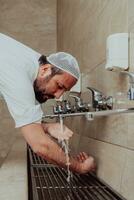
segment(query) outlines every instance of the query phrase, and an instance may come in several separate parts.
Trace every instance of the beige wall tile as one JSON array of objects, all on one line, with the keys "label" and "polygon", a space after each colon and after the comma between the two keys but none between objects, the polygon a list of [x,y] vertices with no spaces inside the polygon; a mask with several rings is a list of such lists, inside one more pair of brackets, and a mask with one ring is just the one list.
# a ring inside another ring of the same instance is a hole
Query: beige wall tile
[{"label": "beige wall tile", "polygon": [[128,25],[129,31],[130,33],[133,28],[134,30],[134,14],[133,10],[134,6],[134,1],[132,0],[128,0]]},{"label": "beige wall tile", "polygon": [[107,3],[105,7],[101,13],[100,14],[98,18],[98,22],[97,27],[98,27],[97,36],[98,41],[96,42],[100,42],[103,46],[100,45],[100,50],[102,51],[104,46],[105,46],[106,37],[110,34],[118,32],[123,32],[128,31],[128,23],[127,18],[128,13],[127,6],[127,1],[125,0],[109,0],[111,1],[107,1]]},{"label": "beige wall tile", "polygon": [[27,1],[21,1],[11,0],[10,2],[6,0],[4,1],[2,0],[0,10],[0,31],[11,36],[20,41],[28,45],[36,50],[41,52],[45,54],[49,54],[51,52],[56,51],[56,40],[57,34],[56,27],[57,19],[56,14],[57,0],[47,0],[43,1],[43,0],[39,2],[35,0],[30,1],[26,0]]},{"label": "beige wall tile", "polygon": [[129,62],[130,67],[129,71],[132,72],[134,72],[134,25],[133,23],[133,29],[129,31],[131,31],[130,34],[130,48],[129,52],[130,56],[130,64]]},{"label": "beige wall tile", "polygon": [[10,116],[10,113],[9,112],[6,104],[3,98],[1,101],[0,99],[0,119],[7,118],[11,117]]},{"label": "beige wall tile", "polygon": [[96,140],[87,138],[88,137],[83,137],[80,143],[79,149],[80,151],[84,151],[92,155],[96,158],[97,166],[97,173],[100,178],[101,178],[110,185],[111,185],[113,189],[114,189],[120,193],[120,187],[122,179],[123,171],[124,173],[125,160],[126,156],[125,155],[125,149],[115,145],[110,144]]},{"label": "beige wall tile", "polygon": [[128,133],[127,134],[128,128],[128,124],[127,126],[128,121],[127,117],[124,116],[126,115],[113,115],[115,116],[103,117],[98,119],[97,129],[96,134],[96,138],[99,140],[105,141],[113,144],[117,144],[121,146],[127,147],[127,143]]},{"label": "beige wall tile", "polygon": [[64,121],[67,126],[75,133],[80,134],[81,128],[80,130],[81,122],[81,117],[77,116],[77,117],[70,118],[66,118]]},{"label": "beige wall tile", "polygon": [[[70,52],[76,56],[79,60],[82,72],[86,71],[93,68],[100,63],[105,60],[106,56],[106,39],[108,35],[112,33],[117,32],[127,31],[127,0],[120,1],[122,0],[115,0],[105,1],[103,0],[99,1],[95,1],[91,0],[89,1],[77,1],[77,5],[75,2],[65,1],[60,5],[61,1],[60,0],[59,5],[63,8],[58,12],[59,26],[59,30],[60,32],[58,36],[58,44],[60,44],[60,49],[58,45],[58,50],[65,50]],[[75,7],[75,13],[73,12]],[[70,12],[66,12],[66,8],[68,11]]]},{"label": "beige wall tile", "polygon": [[[129,51],[130,61],[130,67],[129,71],[134,72],[134,14],[133,10],[134,6],[134,1],[132,0],[128,0],[128,30],[130,34],[130,44],[129,49],[130,47]],[[128,116],[128,137],[127,144],[128,148],[130,148],[134,149],[134,133],[133,129],[134,131],[133,118],[134,118],[133,114],[129,115]],[[130,199],[132,198],[131,195],[132,194],[130,191]],[[127,193],[128,195],[129,188],[127,191],[125,190]]]},{"label": "beige wall tile", "polygon": [[[89,48],[91,49],[92,47],[92,52],[91,50],[90,54],[96,53],[94,51],[94,41],[89,42],[91,43],[92,42],[89,47],[89,44],[85,41],[90,41],[91,39],[92,38],[94,40],[94,35],[96,31],[96,27],[92,25],[96,23],[96,17],[90,18],[89,16],[87,19],[87,15],[93,12],[95,12],[95,6],[94,8],[90,7],[90,3],[91,4],[93,5],[92,1],[79,1],[79,3],[75,1],[69,2],[71,1],[64,1],[64,3],[62,7],[62,11],[58,14],[60,33],[58,43],[62,44],[62,46],[60,45],[62,49],[60,50],[65,50],[70,52],[74,54],[79,60],[82,70],[86,69],[86,66],[89,66],[90,59],[89,58]],[[68,12],[66,12],[66,8],[70,12],[68,16]],[[75,11],[74,13],[74,9],[75,7]],[[81,65],[85,64],[82,66]]]},{"label": "beige wall tile", "polygon": [[4,33],[7,34],[12,37],[21,42],[37,51],[42,54],[48,55],[56,51],[56,41],[55,34],[51,30],[47,32],[41,31],[35,32],[32,30],[28,30],[30,31],[25,31],[17,32],[13,31],[9,33],[8,34],[5,30]]},{"label": "beige wall tile", "polygon": [[97,86],[98,90],[103,91],[105,95],[109,96],[110,95],[114,96],[115,94],[119,92],[123,92],[127,94],[126,95],[127,97],[128,88],[129,90],[128,84],[129,80],[127,76],[125,75],[123,75],[118,72],[112,72],[105,69],[105,64],[104,62],[101,66],[100,64],[98,68],[96,68],[97,78]]},{"label": "beige wall tile", "polygon": [[127,142],[127,147],[133,149],[134,149],[134,114],[129,114],[128,117],[128,127]]},{"label": "beige wall tile", "polygon": [[128,30],[130,34],[130,47],[129,51],[130,55],[130,71],[134,72],[134,55],[133,57],[134,53],[134,11],[133,13],[134,1],[132,0],[128,0]]},{"label": "beige wall tile", "polygon": [[97,127],[96,122],[97,124],[97,119],[92,119],[94,120],[90,119],[92,120],[89,119],[89,121],[84,117],[82,118],[81,119],[80,124],[81,122],[80,129],[81,135],[82,137],[87,136],[91,138],[96,138],[96,131]]},{"label": "beige wall tile", "polygon": [[[91,72],[82,73],[82,77],[81,75],[82,79],[82,88],[81,86],[82,90],[82,97],[84,98],[84,94],[83,93],[86,93],[84,92],[88,91],[91,97],[91,91],[86,88],[88,87],[92,87],[97,88],[97,72],[96,67],[95,69],[90,71]],[[87,71],[89,70],[91,69],[87,69]]]},{"label": "beige wall tile", "polygon": [[126,149],[126,155],[125,153],[126,158],[126,162],[125,162],[123,174],[121,184],[121,193],[125,198],[129,200],[133,200],[134,196],[134,172],[133,174],[134,170],[134,151],[129,151],[129,150],[127,151]]}]

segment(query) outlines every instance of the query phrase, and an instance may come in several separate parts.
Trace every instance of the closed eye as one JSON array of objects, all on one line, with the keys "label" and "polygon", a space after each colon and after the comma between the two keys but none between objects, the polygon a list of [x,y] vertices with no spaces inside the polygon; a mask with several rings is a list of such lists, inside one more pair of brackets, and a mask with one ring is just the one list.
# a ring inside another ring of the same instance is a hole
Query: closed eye
[{"label": "closed eye", "polygon": [[59,85],[58,86],[59,89],[63,89],[63,86]]},{"label": "closed eye", "polygon": [[61,84],[57,83],[59,89],[61,90],[65,89],[63,90],[67,90],[67,88],[65,88],[65,86]]}]

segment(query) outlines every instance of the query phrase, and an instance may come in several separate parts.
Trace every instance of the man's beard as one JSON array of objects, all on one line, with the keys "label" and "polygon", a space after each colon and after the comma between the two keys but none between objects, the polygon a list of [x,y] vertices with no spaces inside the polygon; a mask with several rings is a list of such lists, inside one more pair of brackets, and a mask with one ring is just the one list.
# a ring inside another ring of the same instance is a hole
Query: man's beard
[{"label": "man's beard", "polygon": [[49,99],[53,99],[54,97],[54,95],[52,95],[47,93],[46,94],[44,89],[42,92],[42,89],[41,91],[37,85],[37,80],[35,80],[33,85],[35,94],[35,97],[38,102],[42,104],[43,103],[47,101]]}]

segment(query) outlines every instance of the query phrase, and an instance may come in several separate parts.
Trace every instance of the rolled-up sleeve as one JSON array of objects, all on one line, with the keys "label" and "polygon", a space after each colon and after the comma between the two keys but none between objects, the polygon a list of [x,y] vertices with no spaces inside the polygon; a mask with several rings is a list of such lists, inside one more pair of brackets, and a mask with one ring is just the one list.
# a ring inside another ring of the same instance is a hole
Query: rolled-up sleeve
[{"label": "rolled-up sleeve", "polygon": [[40,105],[35,105],[33,106],[32,106],[28,109],[26,109],[23,115],[18,118],[17,119],[14,115],[13,117],[15,120],[16,126],[14,127],[18,128],[28,124],[34,123],[39,122],[37,123],[41,122],[43,113],[41,109]]}]

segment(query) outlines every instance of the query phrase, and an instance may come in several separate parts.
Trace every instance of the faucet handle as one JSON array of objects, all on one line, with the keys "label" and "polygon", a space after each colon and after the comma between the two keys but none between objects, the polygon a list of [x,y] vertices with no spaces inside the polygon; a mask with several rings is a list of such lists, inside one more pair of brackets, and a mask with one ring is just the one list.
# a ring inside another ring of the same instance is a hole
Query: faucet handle
[{"label": "faucet handle", "polygon": [[69,95],[69,96],[74,98],[75,100],[75,108],[76,110],[81,112],[82,110],[84,112],[89,110],[89,103],[87,106],[84,102],[83,104],[83,100],[79,97],[74,95]]},{"label": "faucet handle", "polygon": [[60,101],[57,101],[57,103],[54,107],[53,105],[53,113],[55,114],[59,114],[63,113],[63,110],[62,105]]},{"label": "faucet handle", "polygon": [[73,95],[69,95],[69,96],[74,98],[76,102],[81,102],[82,101],[80,97]]},{"label": "faucet handle", "polygon": [[92,93],[93,97],[98,96],[102,97],[103,96],[105,95],[100,91],[92,87],[87,87],[87,89],[89,89]]},{"label": "faucet handle", "polygon": [[63,110],[61,105],[57,105],[53,107],[53,113],[56,114],[60,114],[64,111]]},{"label": "faucet handle", "polygon": [[112,109],[113,107],[113,98],[111,96],[107,97],[101,92],[100,91],[95,89],[96,88],[88,87],[86,88],[90,90],[91,90],[92,94],[92,100],[93,108],[95,108],[97,110],[101,110]]},{"label": "faucet handle", "polygon": [[62,101],[63,113],[70,113],[71,111],[71,105],[69,101],[68,100],[64,100]]},{"label": "faucet handle", "polygon": [[92,103],[93,109],[94,107],[97,111],[99,109],[100,111],[100,104],[102,104],[102,99],[106,98],[105,97],[103,93],[96,89],[92,87],[87,87],[87,89],[89,89],[92,93]]},{"label": "faucet handle", "polygon": [[112,110],[113,108],[113,98],[114,97],[110,96],[106,98],[106,105],[109,110]]},{"label": "faucet handle", "polygon": [[130,76],[129,77],[129,81],[132,87],[134,87],[134,72],[122,71],[119,73],[126,75]]},{"label": "faucet handle", "polygon": [[119,73],[126,75],[130,76],[129,77],[129,79],[130,87],[128,93],[128,99],[130,100],[134,100],[134,72],[122,71]]}]

